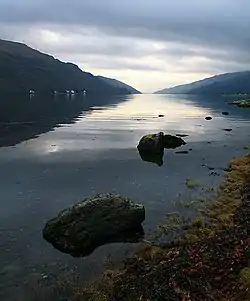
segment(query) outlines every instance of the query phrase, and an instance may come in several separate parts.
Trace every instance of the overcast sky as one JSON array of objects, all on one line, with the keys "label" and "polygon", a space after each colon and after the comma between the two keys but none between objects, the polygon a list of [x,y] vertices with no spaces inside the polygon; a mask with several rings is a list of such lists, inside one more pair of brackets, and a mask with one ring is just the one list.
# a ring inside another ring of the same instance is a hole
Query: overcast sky
[{"label": "overcast sky", "polygon": [[150,92],[178,84],[186,83],[194,80],[220,73],[250,69],[250,0],[128,0],[124,1],[116,0],[0,0],[0,38],[24,42],[30,46],[50,54],[64,61],[70,61],[76,63],[79,67],[96,75],[103,75],[121,80],[144,92]]}]

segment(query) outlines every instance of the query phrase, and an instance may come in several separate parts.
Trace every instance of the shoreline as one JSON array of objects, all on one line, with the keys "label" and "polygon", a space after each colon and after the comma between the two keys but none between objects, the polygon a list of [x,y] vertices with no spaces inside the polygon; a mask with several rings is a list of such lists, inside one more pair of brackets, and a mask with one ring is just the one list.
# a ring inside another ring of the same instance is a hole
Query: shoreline
[{"label": "shoreline", "polygon": [[91,300],[95,301],[118,300],[219,300],[247,300],[250,296],[248,290],[250,286],[250,266],[248,266],[250,239],[250,154],[233,160],[229,163],[229,170],[225,176],[225,180],[220,186],[214,201],[203,210],[203,220],[193,222],[177,243],[167,246],[156,246],[144,244],[133,257],[125,260],[122,268],[118,270],[105,272],[99,281],[86,288],[78,288],[73,294],[76,300]]}]

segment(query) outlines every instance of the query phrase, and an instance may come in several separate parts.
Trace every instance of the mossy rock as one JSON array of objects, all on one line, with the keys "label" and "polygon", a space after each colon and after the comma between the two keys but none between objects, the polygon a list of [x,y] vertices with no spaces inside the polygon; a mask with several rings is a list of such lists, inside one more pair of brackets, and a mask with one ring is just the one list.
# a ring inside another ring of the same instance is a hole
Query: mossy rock
[{"label": "mossy rock", "polygon": [[145,135],[143,138],[143,142],[144,140],[145,142],[154,138],[154,135],[152,134],[147,134],[149,135]]},{"label": "mossy rock", "polygon": [[137,147],[138,150],[142,152],[159,153],[161,154],[164,150],[164,148],[167,149],[174,149],[181,146],[186,144],[186,143],[182,138],[170,135],[164,135],[163,131],[158,133],[156,134],[148,134],[142,137]]},{"label": "mossy rock", "polygon": [[162,153],[164,149],[163,145],[163,141],[164,133],[162,132],[160,132],[156,134],[148,134],[142,137],[138,144],[137,148],[139,151],[140,152],[145,152],[157,154],[161,154]]}]

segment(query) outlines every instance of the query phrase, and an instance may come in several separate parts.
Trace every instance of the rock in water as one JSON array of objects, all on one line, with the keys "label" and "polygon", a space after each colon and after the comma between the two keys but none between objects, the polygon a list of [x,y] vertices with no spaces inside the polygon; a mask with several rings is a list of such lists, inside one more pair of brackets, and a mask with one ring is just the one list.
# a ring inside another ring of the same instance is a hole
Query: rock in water
[{"label": "rock in water", "polygon": [[163,147],[167,149],[174,149],[186,144],[186,143],[182,138],[170,135],[164,135],[163,140]]},{"label": "rock in water", "polygon": [[205,117],[206,120],[212,120],[212,117],[210,116]]},{"label": "rock in water", "polygon": [[63,252],[70,254],[75,257],[86,256],[90,254],[98,247],[107,243],[124,241],[125,242],[136,242],[135,238],[144,234],[141,224],[145,219],[145,210],[143,205],[133,203],[130,199],[114,194],[101,194],[92,198],[88,198],[77,204],[60,212],[59,215],[47,222],[43,230],[43,235],[44,239],[51,243],[54,247]]},{"label": "rock in water", "polygon": [[234,101],[233,104],[234,104],[241,108],[250,108],[250,100],[241,100],[239,101]]},{"label": "rock in water", "polygon": [[163,143],[164,133],[162,132],[160,132],[156,134],[149,134],[142,137],[137,147],[140,153],[141,152],[146,152],[160,154],[162,153],[164,148]]},{"label": "rock in water", "polygon": [[163,131],[158,133],[159,134],[151,134],[143,136],[140,141],[137,147],[140,153],[150,153],[163,155],[164,148],[170,149],[173,149],[181,146],[186,144],[186,143],[182,138],[170,135],[164,135]]}]

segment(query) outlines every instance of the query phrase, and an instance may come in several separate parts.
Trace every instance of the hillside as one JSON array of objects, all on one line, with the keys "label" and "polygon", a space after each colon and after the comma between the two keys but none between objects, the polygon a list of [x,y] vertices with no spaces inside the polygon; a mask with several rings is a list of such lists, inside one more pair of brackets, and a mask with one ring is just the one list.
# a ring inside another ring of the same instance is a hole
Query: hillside
[{"label": "hillside", "polygon": [[140,92],[132,87],[132,86],[126,84],[118,80],[104,77],[102,76],[98,76],[98,78],[104,81],[110,85],[115,88],[121,89],[125,89],[126,90],[128,94],[141,94],[141,92]]},{"label": "hillside", "polygon": [[10,41],[0,40],[0,92],[22,92],[27,93],[30,89],[35,90],[41,93],[50,93],[54,90],[62,91],[67,90],[81,90],[86,89],[91,94],[121,94],[134,93],[134,88],[128,89],[128,85],[116,85],[110,84],[110,78],[106,81],[101,78],[81,70],[77,65],[70,63],[66,63],[54,58],[54,57],[40,52],[31,48],[24,44]]},{"label": "hillside", "polygon": [[242,72],[236,72],[217,75],[212,77],[193,82],[193,83],[175,86],[175,87],[165,89],[155,92],[157,94],[227,94],[246,93],[250,93],[250,71],[244,71]]}]

